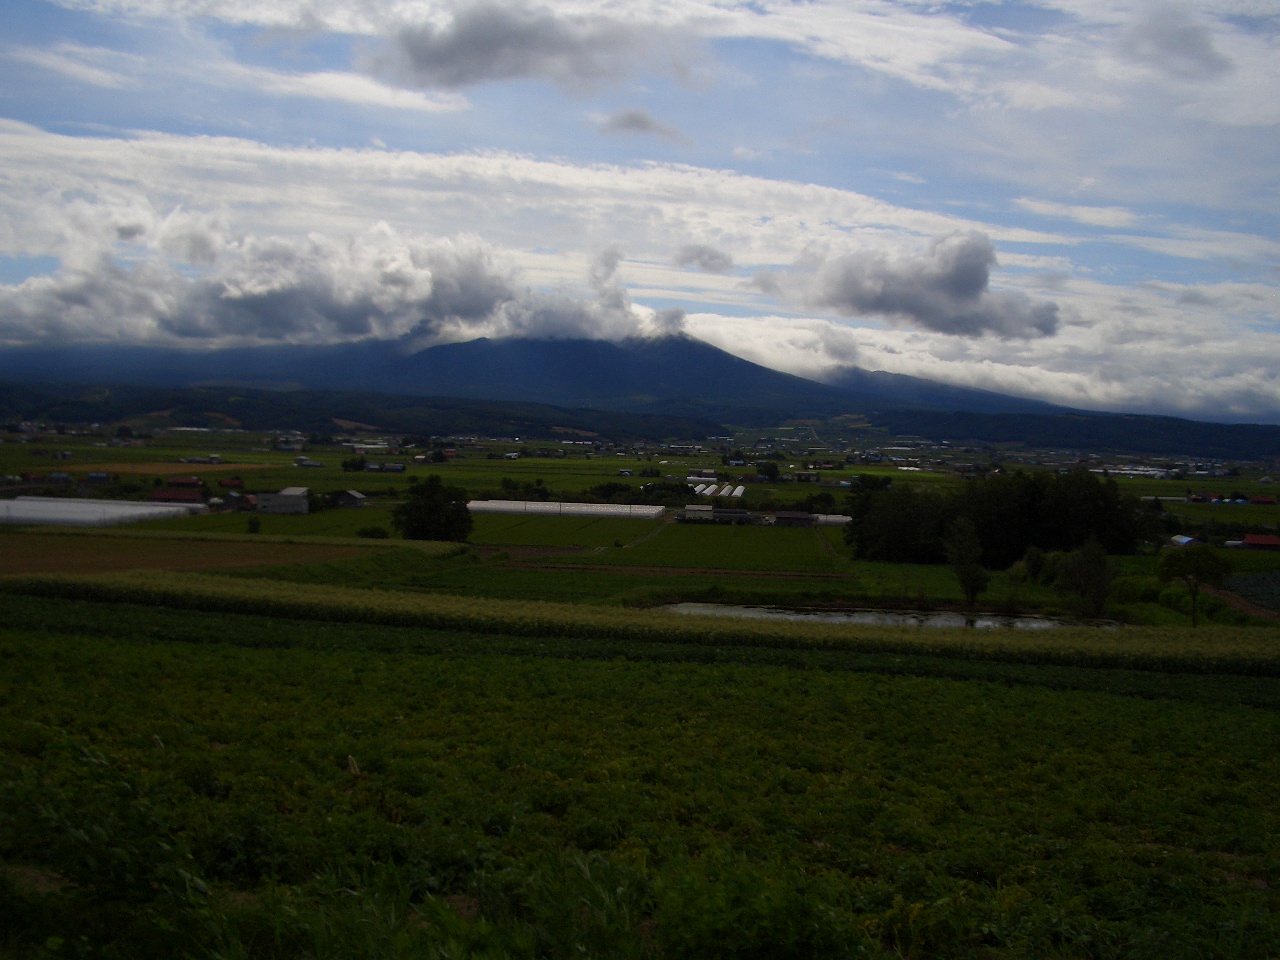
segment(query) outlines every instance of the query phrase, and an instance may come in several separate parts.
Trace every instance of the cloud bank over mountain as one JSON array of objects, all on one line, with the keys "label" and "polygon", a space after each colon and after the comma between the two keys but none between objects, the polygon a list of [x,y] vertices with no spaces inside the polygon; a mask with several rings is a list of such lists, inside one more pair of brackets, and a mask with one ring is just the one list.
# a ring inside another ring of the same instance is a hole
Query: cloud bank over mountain
[{"label": "cloud bank over mountain", "polygon": [[1280,8],[1241,0],[922,4],[912,0],[519,0],[401,0],[384,4],[334,0],[41,0],[1,50],[0,341],[326,342],[376,338],[422,344],[482,336],[619,338],[680,330],[785,371],[832,378],[848,363],[1083,407],[1280,420],[1280,170],[1274,164],[1280,113]]}]

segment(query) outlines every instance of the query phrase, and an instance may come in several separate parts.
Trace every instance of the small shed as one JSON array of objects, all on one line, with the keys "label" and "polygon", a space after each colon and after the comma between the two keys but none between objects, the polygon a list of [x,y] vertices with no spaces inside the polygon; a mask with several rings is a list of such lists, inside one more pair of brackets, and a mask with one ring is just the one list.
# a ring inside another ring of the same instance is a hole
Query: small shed
[{"label": "small shed", "polygon": [[347,508],[359,508],[365,506],[367,499],[365,495],[355,490],[348,490],[338,493],[334,498],[334,502],[338,507]]}]

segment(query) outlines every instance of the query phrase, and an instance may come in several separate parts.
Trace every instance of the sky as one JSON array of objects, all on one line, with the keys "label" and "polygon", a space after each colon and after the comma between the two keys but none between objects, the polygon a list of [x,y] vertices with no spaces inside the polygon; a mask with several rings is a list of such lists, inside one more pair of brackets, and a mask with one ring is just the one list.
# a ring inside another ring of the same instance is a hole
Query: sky
[{"label": "sky", "polygon": [[485,336],[625,338],[683,332],[758,363],[821,381],[855,365],[1097,410],[1173,414],[1212,421],[1280,422],[1280,0],[957,2],[910,0],[480,0],[9,0],[0,7],[0,344],[147,343],[189,347],[398,339],[408,351]]}]

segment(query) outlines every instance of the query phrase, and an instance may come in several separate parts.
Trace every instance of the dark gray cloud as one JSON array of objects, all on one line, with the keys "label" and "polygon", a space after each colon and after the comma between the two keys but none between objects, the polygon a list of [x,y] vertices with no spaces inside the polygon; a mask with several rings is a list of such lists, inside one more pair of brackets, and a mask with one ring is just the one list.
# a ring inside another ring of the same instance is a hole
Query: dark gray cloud
[{"label": "dark gray cloud", "polygon": [[657,136],[675,142],[686,142],[686,138],[677,129],[661,123],[645,110],[634,108],[620,111],[599,119],[597,125],[598,130],[603,133],[614,134],[632,134]]},{"label": "dark gray cloud", "polygon": [[405,27],[394,36],[391,52],[373,65],[394,74],[404,81],[433,87],[458,88],[486,82],[527,78],[548,79],[568,88],[592,88],[630,74],[639,67],[652,64],[661,33],[653,27],[627,24],[602,16],[562,16],[521,4],[482,3],[458,8],[447,25]]},{"label": "dark gray cloud", "polygon": [[690,244],[682,247],[678,250],[674,258],[675,265],[682,267],[695,267],[705,272],[714,273],[727,273],[733,270],[735,265],[732,256],[714,247],[704,244]]},{"label": "dark gray cloud", "polygon": [[592,297],[539,293],[521,284],[514,270],[481,241],[407,239],[383,227],[346,242],[314,237],[305,241],[249,240],[225,245],[209,272],[195,278],[157,257],[126,266],[109,254],[85,258],[76,266],[14,286],[0,286],[0,342],[83,341],[327,342],[408,337],[420,345],[485,336],[519,336],[547,339],[570,337],[618,339],[680,324],[675,316],[647,322],[615,278],[623,252],[614,246],[602,251],[590,270]]},{"label": "dark gray cloud", "polygon": [[1212,33],[1208,25],[1196,18],[1194,8],[1177,3],[1151,4],[1129,31],[1122,48],[1130,56],[1175,77],[1191,80],[1210,78],[1229,71],[1233,62],[1215,48]]},{"label": "dark gray cloud", "polygon": [[1059,325],[1058,304],[1034,300],[1018,292],[990,291],[989,286],[991,268],[996,264],[995,248],[985,234],[965,231],[933,239],[920,256],[893,257],[881,252],[860,252],[822,261],[810,274],[761,274],[752,283],[763,291],[800,300],[810,306],[847,315],[880,315],[941,333],[971,337],[992,334],[1004,338],[1027,338],[1054,335]]}]

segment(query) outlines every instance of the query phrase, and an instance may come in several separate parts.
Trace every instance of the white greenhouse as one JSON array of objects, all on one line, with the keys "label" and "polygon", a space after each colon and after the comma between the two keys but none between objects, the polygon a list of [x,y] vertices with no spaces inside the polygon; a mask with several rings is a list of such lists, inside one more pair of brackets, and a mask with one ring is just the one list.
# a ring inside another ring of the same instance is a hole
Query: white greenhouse
[{"label": "white greenhouse", "polygon": [[102,526],[156,519],[165,519],[207,512],[208,508],[202,504],[179,505],[160,503],[26,496],[22,496],[12,500],[0,500],[0,523],[27,525]]},{"label": "white greenhouse", "polygon": [[622,518],[655,519],[662,515],[665,508],[657,505],[632,504],[609,504],[566,502],[488,500],[468,502],[468,509],[473,513],[490,513]]}]

